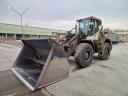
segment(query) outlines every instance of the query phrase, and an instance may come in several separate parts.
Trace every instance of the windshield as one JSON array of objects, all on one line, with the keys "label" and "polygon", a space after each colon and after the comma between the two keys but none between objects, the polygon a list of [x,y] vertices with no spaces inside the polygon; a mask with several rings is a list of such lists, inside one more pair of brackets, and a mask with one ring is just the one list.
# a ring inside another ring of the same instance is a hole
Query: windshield
[{"label": "windshield", "polygon": [[78,33],[81,32],[85,32],[92,31],[92,29],[88,27],[91,27],[89,26],[94,24],[93,23],[91,20],[87,19],[85,20],[78,21],[80,22],[77,24],[77,28],[76,32]]}]

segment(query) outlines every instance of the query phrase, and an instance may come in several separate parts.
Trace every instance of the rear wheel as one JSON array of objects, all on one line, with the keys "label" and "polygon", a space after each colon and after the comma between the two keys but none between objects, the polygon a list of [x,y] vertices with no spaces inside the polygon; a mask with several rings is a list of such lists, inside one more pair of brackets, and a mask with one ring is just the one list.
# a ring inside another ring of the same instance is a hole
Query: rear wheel
[{"label": "rear wheel", "polygon": [[109,59],[111,50],[111,47],[109,43],[105,43],[102,50],[99,50],[98,57],[99,55],[99,59],[105,60]]},{"label": "rear wheel", "polygon": [[75,60],[77,65],[83,68],[87,67],[91,64],[93,56],[93,49],[91,45],[87,43],[82,43],[78,45],[75,56]]}]

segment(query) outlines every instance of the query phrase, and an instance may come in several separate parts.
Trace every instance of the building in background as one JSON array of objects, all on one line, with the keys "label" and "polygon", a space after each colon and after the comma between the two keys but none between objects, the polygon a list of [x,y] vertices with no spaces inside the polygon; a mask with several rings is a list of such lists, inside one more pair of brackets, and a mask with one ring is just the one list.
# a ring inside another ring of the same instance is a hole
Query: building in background
[{"label": "building in background", "polygon": [[[40,38],[45,36],[46,37],[53,37],[54,39],[54,34],[57,33],[62,33],[66,32],[62,30],[58,30],[45,28],[32,27],[28,26],[23,26],[23,30],[24,38],[29,38],[33,37],[34,39],[34,37],[38,38],[36,37]],[[17,39],[20,39],[22,36],[21,26],[17,25],[10,24],[0,23],[0,38],[11,39],[15,39],[13,40]]]},{"label": "building in background", "polygon": [[108,38],[109,36],[109,39],[113,42],[111,43],[116,43],[123,42],[121,43],[125,42],[128,42],[128,32],[110,32]]},{"label": "building in background", "polygon": [[128,42],[128,32],[118,32],[117,34],[119,37],[119,41],[122,42]]}]

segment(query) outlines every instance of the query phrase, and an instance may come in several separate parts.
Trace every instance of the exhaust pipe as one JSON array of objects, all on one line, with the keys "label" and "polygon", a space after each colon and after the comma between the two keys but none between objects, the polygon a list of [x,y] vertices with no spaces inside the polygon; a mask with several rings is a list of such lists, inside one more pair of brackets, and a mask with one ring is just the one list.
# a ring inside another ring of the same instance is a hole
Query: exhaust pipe
[{"label": "exhaust pipe", "polygon": [[33,91],[40,88],[56,82],[65,78],[69,75],[69,64],[66,57],[66,54],[62,47],[54,40],[50,38],[45,38],[41,39],[23,39],[22,41],[24,45],[21,51],[13,65],[11,69],[14,74],[32,91]]}]

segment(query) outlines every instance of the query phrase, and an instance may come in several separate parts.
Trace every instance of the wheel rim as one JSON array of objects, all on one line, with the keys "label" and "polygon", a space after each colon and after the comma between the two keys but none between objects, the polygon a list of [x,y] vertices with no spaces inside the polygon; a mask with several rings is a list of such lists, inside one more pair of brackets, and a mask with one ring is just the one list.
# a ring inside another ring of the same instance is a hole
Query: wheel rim
[{"label": "wheel rim", "polygon": [[90,59],[90,55],[91,56],[89,51],[86,51],[85,54],[85,59],[88,60]]}]

